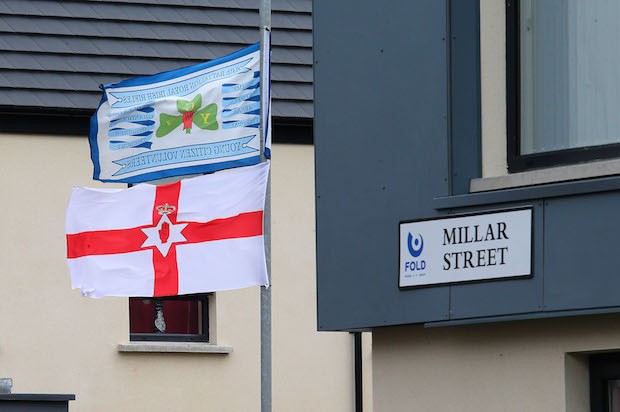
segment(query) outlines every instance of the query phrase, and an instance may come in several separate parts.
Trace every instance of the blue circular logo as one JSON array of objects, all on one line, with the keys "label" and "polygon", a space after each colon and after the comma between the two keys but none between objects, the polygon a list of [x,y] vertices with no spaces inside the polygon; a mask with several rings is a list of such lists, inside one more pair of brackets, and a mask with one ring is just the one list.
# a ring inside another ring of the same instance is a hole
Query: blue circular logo
[{"label": "blue circular logo", "polygon": [[412,256],[416,258],[420,256],[423,250],[424,245],[422,236],[418,234],[414,241],[412,234],[410,232],[408,235],[408,248],[409,252]]}]

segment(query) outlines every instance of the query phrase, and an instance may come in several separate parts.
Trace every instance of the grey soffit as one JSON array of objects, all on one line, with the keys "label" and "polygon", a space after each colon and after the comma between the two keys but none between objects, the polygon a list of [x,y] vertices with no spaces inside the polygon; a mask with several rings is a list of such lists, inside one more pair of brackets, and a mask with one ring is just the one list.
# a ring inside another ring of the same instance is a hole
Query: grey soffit
[{"label": "grey soffit", "polygon": [[[0,106],[16,107],[95,110],[102,95],[98,86],[138,75],[148,75],[210,60],[228,54],[259,40],[258,0],[2,0],[0,4]],[[312,0],[272,0],[272,115],[283,118],[309,118],[313,117],[312,58]]]}]

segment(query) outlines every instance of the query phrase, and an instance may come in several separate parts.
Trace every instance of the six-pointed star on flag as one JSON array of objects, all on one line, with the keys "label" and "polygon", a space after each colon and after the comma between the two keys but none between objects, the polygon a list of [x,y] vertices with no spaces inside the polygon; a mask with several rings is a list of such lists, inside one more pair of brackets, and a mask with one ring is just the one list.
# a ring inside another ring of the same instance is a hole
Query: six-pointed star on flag
[{"label": "six-pointed star on flag", "polygon": [[[188,225],[187,223],[177,224],[173,224],[168,217],[167,214],[162,214],[162,217],[156,226],[140,229],[147,235],[147,240],[142,245],[143,248],[154,246],[159,250],[164,257],[168,254],[170,248],[173,243],[183,242],[187,240],[181,233],[184,228]],[[165,236],[162,236],[163,231],[166,231]]]}]

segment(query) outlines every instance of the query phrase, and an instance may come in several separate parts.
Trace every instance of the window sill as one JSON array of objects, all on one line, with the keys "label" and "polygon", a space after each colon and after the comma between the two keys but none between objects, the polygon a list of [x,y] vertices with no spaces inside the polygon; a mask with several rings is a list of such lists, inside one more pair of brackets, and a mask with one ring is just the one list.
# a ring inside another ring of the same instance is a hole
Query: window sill
[{"label": "window sill", "polygon": [[219,354],[228,354],[233,352],[233,348],[228,346],[223,346],[201,342],[153,342],[138,341],[134,342],[124,343],[118,345],[118,351],[125,353],[133,352],[144,353],[186,353]]},{"label": "window sill", "polygon": [[536,185],[562,182],[615,175],[620,174],[620,159],[595,161],[572,165],[553,167],[510,174],[502,176],[472,179],[470,182],[470,193],[474,193]]},{"label": "window sill", "polygon": [[438,210],[455,209],[467,207],[473,207],[493,205],[504,203],[509,203],[528,202],[542,199],[612,191],[620,191],[620,176],[614,175],[588,179],[581,179],[544,184],[540,184],[522,187],[507,188],[500,190],[489,191],[442,197],[438,197],[433,200],[434,208]]}]

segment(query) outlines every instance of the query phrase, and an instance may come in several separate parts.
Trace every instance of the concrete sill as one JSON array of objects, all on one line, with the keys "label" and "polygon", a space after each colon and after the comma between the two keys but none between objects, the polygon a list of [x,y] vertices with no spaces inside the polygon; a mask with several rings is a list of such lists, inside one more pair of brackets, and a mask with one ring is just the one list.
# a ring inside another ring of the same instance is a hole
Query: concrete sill
[{"label": "concrete sill", "polygon": [[208,343],[198,342],[155,342],[137,341],[135,342],[124,343],[118,345],[118,351],[125,353],[135,352],[142,353],[190,353],[213,354],[228,354],[233,352],[233,348],[228,346],[222,346]]},{"label": "concrete sill", "polygon": [[546,184],[563,182],[577,180],[603,177],[616,175],[620,174],[620,159],[592,161],[579,164],[552,167],[541,169],[522,172],[501,176],[472,179],[470,182],[470,193],[474,193]]}]

